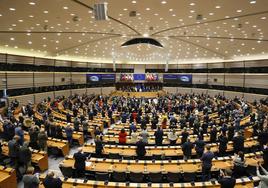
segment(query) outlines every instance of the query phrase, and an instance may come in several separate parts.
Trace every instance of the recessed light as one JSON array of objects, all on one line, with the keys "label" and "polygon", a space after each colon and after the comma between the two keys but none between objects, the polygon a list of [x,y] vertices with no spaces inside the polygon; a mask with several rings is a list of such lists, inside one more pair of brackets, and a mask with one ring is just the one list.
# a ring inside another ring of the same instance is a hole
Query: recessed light
[{"label": "recessed light", "polygon": [[17,9],[13,8],[9,8],[10,11],[15,11]]},{"label": "recessed light", "polygon": [[238,11],[235,11],[239,13],[243,11],[241,10],[237,10]]},{"label": "recessed light", "polygon": [[65,7],[62,8],[65,10],[67,10],[69,8],[65,6]]},{"label": "recessed light", "polygon": [[49,12],[46,10],[42,12],[46,13],[44,14],[47,14]]},{"label": "recessed light", "polygon": [[218,5],[219,6],[214,7],[218,9],[222,7]]},{"label": "recessed light", "polygon": [[162,4],[166,4],[168,2],[164,1],[161,1]]},{"label": "recessed light", "polygon": [[23,20],[18,20],[19,22],[23,22]]},{"label": "recessed light", "polygon": [[9,39],[13,41],[15,40],[12,36],[12,38]]},{"label": "recessed light", "polygon": [[146,10],[150,10],[150,8],[146,8]]},{"label": "recessed light", "polygon": [[190,6],[194,6],[196,4],[194,3],[190,3]]},{"label": "recessed light", "polygon": [[265,20],[267,18],[265,17],[261,17],[262,20]]},{"label": "recessed light", "polygon": [[129,9],[125,8],[122,10],[126,11]]},{"label": "recessed light", "polygon": [[29,15],[30,19],[31,18],[35,17],[33,15]]},{"label": "recessed light", "polygon": [[255,4],[256,2],[256,0],[251,0],[250,3],[251,4]]},{"label": "recessed light", "polygon": [[0,18],[2,15],[3,14],[0,14]]},{"label": "recessed light", "polygon": [[35,5],[35,2],[29,2],[30,5]]},{"label": "recessed light", "polygon": [[28,41],[28,44],[32,44],[32,42],[30,41]]},{"label": "recessed light", "polygon": [[134,0],[131,2],[134,4],[138,3]]}]

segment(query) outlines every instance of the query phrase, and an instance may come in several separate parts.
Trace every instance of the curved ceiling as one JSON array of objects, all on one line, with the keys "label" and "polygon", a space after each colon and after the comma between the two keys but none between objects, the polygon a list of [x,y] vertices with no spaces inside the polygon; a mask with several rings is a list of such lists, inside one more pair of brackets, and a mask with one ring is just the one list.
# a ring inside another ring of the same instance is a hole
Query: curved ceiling
[{"label": "curved ceiling", "polygon": [[[257,57],[268,54],[268,0],[163,0],[57,0],[0,0],[0,38],[1,52],[26,52],[42,56],[69,59],[82,59],[86,61],[111,62],[114,57],[117,62],[163,63],[167,61],[177,63],[187,61],[229,60],[241,57]],[[134,38],[142,37],[150,37],[160,42],[165,48],[159,48],[145,44],[140,44],[127,47],[120,47],[123,43]],[[109,21],[96,21],[91,7],[100,2],[108,2]],[[130,17],[130,11],[136,11],[136,17]]]}]

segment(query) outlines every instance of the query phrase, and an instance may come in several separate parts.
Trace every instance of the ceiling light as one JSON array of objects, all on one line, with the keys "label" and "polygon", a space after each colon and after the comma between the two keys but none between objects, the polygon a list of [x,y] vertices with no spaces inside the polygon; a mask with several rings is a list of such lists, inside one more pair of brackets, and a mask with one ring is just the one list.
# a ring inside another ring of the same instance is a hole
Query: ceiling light
[{"label": "ceiling light", "polygon": [[42,12],[46,13],[44,14],[47,14],[49,12],[46,10]]},{"label": "ceiling light", "polygon": [[35,2],[29,2],[30,5],[35,5]]},{"label": "ceiling light", "polygon": [[67,7],[63,7],[64,10],[67,10],[69,8]]},{"label": "ceiling light", "polygon": [[164,1],[161,1],[162,4],[166,4],[168,2]]},{"label": "ceiling light", "polygon": [[9,8],[10,11],[15,11],[17,9],[13,8]]},{"label": "ceiling light", "polygon": [[23,20],[18,20],[19,22],[23,22]]},{"label": "ceiling light", "polygon": [[235,11],[239,13],[243,11],[241,10],[237,10],[238,11]]},{"label": "ceiling light", "polygon": [[262,20],[265,20],[267,18],[265,17],[261,17]]},{"label": "ceiling light", "polygon": [[28,44],[32,44],[32,42],[30,41],[28,41]]},{"label": "ceiling light", "polygon": [[255,4],[256,2],[256,0],[251,0],[250,3],[251,4]]},{"label": "ceiling light", "polygon": [[131,2],[134,4],[138,3],[134,0]]},{"label": "ceiling light", "polygon": [[31,18],[35,17],[33,15],[29,15],[30,19]]},{"label": "ceiling light", "polygon": [[190,6],[194,6],[196,4],[194,3],[190,3]]},{"label": "ceiling light", "polygon": [[0,18],[2,15],[3,14],[0,14]]},{"label": "ceiling light", "polygon": [[222,7],[221,6],[217,6],[214,8],[218,9]]},{"label": "ceiling light", "polygon": [[146,10],[150,10],[150,8],[146,8]]},{"label": "ceiling light", "polygon": [[14,38],[10,38],[10,40],[14,41],[15,39]]}]

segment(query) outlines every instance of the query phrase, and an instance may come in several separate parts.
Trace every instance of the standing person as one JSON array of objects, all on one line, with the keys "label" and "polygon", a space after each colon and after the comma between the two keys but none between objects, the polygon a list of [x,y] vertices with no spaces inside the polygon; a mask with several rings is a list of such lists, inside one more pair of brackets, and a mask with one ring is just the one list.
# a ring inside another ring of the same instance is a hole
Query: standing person
[{"label": "standing person", "polygon": [[246,175],[246,165],[244,155],[245,154],[241,151],[239,151],[237,155],[236,153],[233,161],[234,165],[233,169],[234,171],[234,177],[236,178],[240,178],[245,175]]},{"label": "standing person", "polygon": [[18,159],[20,147],[19,142],[20,137],[17,135],[15,135],[12,140],[11,139],[8,143],[8,155],[11,159],[11,166],[14,166],[15,169],[19,168],[18,167]]},{"label": "standing person", "polygon": [[40,182],[38,174],[34,174],[36,175],[32,174],[34,173],[34,167],[29,167],[27,170],[25,175],[24,175],[22,180],[24,184],[24,188],[39,188],[39,184]]},{"label": "standing person", "polygon": [[182,149],[184,157],[184,160],[187,160],[191,158],[192,152],[193,147],[194,147],[190,140],[191,139],[187,139],[187,141],[182,145]]},{"label": "standing person", "polygon": [[66,133],[67,140],[70,146],[72,145],[73,130],[69,123],[68,124],[65,129],[65,133]]},{"label": "standing person", "polygon": [[234,135],[234,131],[235,129],[232,123],[231,124],[228,128],[228,139],[229,141],[233,140]]},{"label": "standing person", "polygon": [[45,151],[47,151],[47,142],[48,138],[47,134],[46,134],[44,129],[41,129],[40,133],[38,135],[38,143],[40,150]]},{"label": "standing person", "polygon": [[239,153],[237,152],[242,151],[243,153],[244,149],[244,138],[240,132],[236,132],[236,133],[233,139],[233,143],[234,153]]},{"label": "standing person", "polygon": [[62,127],[60,124],[56,126],[56,138],[61,139],[63,138]]},{"label": "standing person", "polygon": [[199,158],[203,155],[205,144],[204,139],[203,141],[202,136],[198,136],[198,138],[195,142],[195,150],[198,158]]},{"label": "standing person", "polygon": [[31,160],[32,154],[31,150],[29,148],[29,142],[24,142],[23,146],[20,148],[19,153],[19,163],[23,165],[23,168],[25,172],[26,172],[28,168],[31,164]]},{"label": "standing person", "polygon": [[135,144],[138,140],[138,134],[136,130],[133,130],[131,134],[131,143]]},{"label": "standing person", "polygon": [[227,170],[226,168],[225,173],[221,170],[220,171],[220,177],[218,181],[221,186],[221,188],[234,188],[236,183],[236,179],[230,176],[232,175],[232,171],[228,169]]},{"label": "standing person", "polygon": [[219,156],[225,156],[227,148],[228,140],[227,136],[226,138],[226,133],[222,132],[220,136],[218,137],[219,145]]},{"label": "standing person", "polygon": [[80,124],[80,122],[77,116],[74,120],[73,125],[74,123],[74,130],[78,132],[79,130]]},{"label": "standing person", "polygon": [[215,143],[217,139],[217,129],[215,125],[213,125],[213,127],[211,131],[210,132],[210,143]]},{"label": "standing person", "polygon": [[84,138],[87,139],[88,137],[88,122],[89,121],[86,120],[82,121],[82,123]]},{"label": "standing person", "polygon": [[209,150],[211,149],[209,145],[207,145],[206,148],[206,152],[204,153],[203,154],[200,160],[202,161],[202,181],[207,181],[211,178],[211,174],[212,160],[214,158],[214,154]]},{"label": "standing person", "polygon": [[78,152],[74,154],[75,163],[74,165],[76,174],[76,178],[83,178],[85,175],[85,162],[87,159],[87,155],[82,152],[82,148],[80,148],[82,147],[78,148]]},{"label": "standing person", "polygon": [[34,149],[39,149],[37,142],[38,140],[39,129],[38,126],[32,126],[29,130],[30,141],[29,146]]},{"label": "standing person", "polygon": [[95,145],[95,151],[96,157],[101,157],[102,155],[103,148],[103,144],[101,140],[99,135],[96,136]]},{"label": "standing person", "polygon": [[119,134],[119,144],[126,144],[127,138],[127,132],[126,134],[125,129],[121,129],[120,133]]},{"label": "standing person", "polygon": [[181,134],[182,138],[181,136],[181,144],[185,143],[186,142],[189,135],[188,131],[187,133],[187,128],[185,128],[187,127],[183,128],[183,130]]},{"label": "standing person", "polygon": [[[256,173],[259,178],[260,178],[260,182],[258,188],[267,188],[268,182],[268,173],[266,169],[262,166],[258,164],[257,168],[256,169]],[[262,172],[263,170],[264,175],[261,175],[259,168],[261,168]]]},{"label": "standing person", "polygon": [[46,177],[43,182],[44,187],[47,188],[62,188],[62,182],[60,178],[56,177],[54,177],[54,172],[51,171],[50,173],[49,171]]},{"label": "standing person", "polygon": [[145,145],[147,144],[144,143],[142,138],[140,138],[138,142],[136,144],[136,152],[137,158],[141,160],[144,159],[145,154],[146,156],[146,152]]},{"label": "standing person", "polygon": [[154,134],[155,138],[155,143],[157,146],[161,146],[163,141],[163,134],[164,136],[163,131],[159,125],[158,127]]},{"label": "standing person", "polygon": [[174,129],[170,131],[168,135],[168,140],[169,138],[170,145],[176,145],[176,144],[178,137],[178,136],[175,129]]},{"label": "standing person", "polygon": [[142,138],[142,140],[144,144],[148,144],[148,139],[149,135],[146,129],[146,127],[145,127],[140,134],[140,135]]},{"label": "standing person", "polygon": [[19,136],[19,140],[18,141],[21,146],[23,145],[24,139],[24,132],[20,126],[17,126],[15,129],[15,135]]}]

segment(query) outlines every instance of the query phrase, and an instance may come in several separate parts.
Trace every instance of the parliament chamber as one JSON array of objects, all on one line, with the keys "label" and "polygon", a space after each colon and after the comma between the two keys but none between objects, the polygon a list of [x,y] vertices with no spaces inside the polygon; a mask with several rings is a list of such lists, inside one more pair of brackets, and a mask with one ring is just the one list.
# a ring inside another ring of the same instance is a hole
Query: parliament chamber
[{"label": "parliament chamber", "polygon": [[268,188],[268,43],[267,32],[268,0],[262,0],[114,0],[1,0],[0,5],[0,179],[0,188],[83,188],[87,187],[100,188],[144,188],[148,187],[161,188],[175,187],[182,188]]}]

